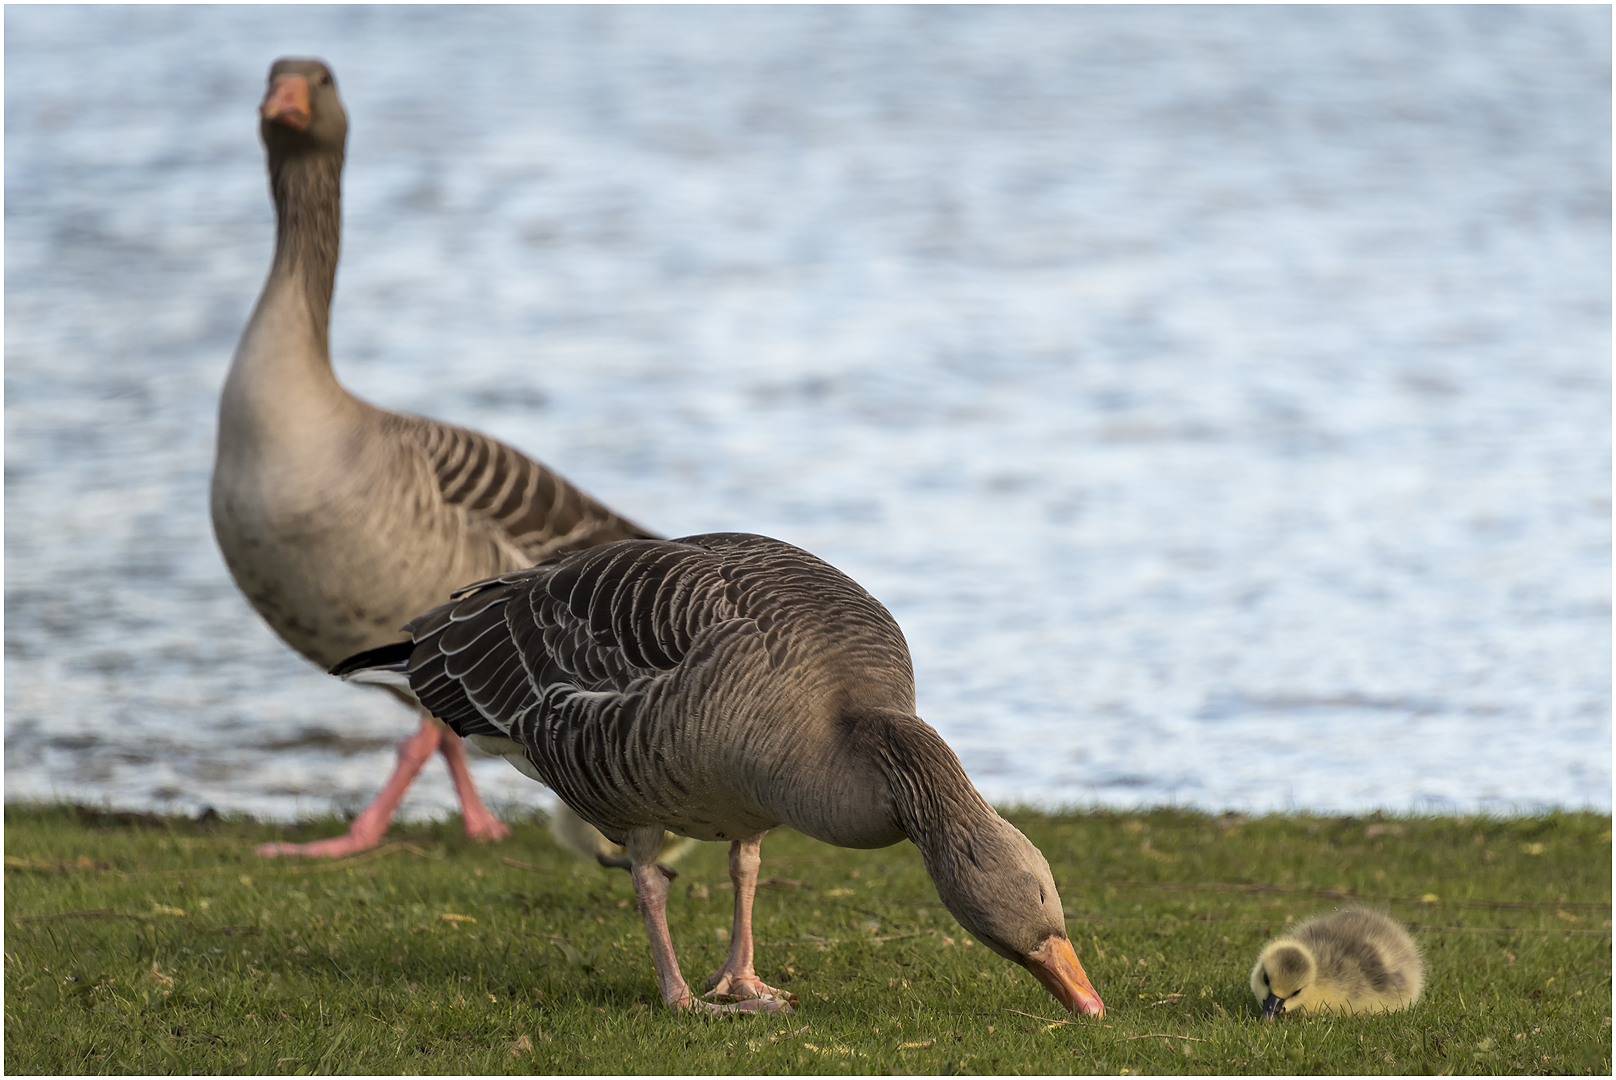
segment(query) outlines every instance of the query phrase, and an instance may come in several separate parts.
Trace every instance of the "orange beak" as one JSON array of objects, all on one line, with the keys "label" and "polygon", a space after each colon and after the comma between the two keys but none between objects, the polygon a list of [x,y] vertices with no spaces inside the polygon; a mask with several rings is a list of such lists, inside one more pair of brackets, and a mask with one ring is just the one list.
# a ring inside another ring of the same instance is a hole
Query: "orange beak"
[{"label": "orange beak", "polygon": [[1025,964],[1030,972],[1074,1015],[1104,1016],[1104,1004],[1088,979],[1069,940],[1065,937],[1052,935],[1026,957]]},{"label": "orange beak", "polygon": [[311,117],[308,82],[306,77],[298,75],[284,75],[277,78],[261,106],[261,117],[265,120],[279,123],[298,131],[307,130]]}]

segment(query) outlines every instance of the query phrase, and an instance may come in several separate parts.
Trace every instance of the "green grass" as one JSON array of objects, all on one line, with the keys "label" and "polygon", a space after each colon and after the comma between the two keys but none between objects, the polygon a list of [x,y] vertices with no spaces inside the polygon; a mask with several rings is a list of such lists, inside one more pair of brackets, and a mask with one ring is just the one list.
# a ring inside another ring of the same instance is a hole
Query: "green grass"
[{"label": "green grass", "polygon": [[[989,1073],[1609,1073],[1611,1069],[1611,817],[1577,812],[1530,818],[1221,818],[1181,811],[1011,816],[1051,860],[1079,956],[1110,1009],[1103,1021],[1069,1022],[1029,975],[969,941],[938,902],[913,846],[847,852],[783,831],[765,841],[763,877],[756,910],[760,974],[801,997],[795,1015],[714,1019],[669,1014],[661,1005],[627,875],[582,864],[557,849],[539,820],[515,821],[513,838],[494,847],[465,843],[456,823],[395,828],[379,852],[340,864],[260,861],[251,844],[298,831],[233,820],[208,822],[14,806],[6,808],[5,1067],[9,1073],[181,1072],[558,1073],[966,1072]],[[1412,927],[1429,960],[1426,999],[1402,1014],[1261,1021],[1245,980],[1260,945],[1289,922],[1332,908],[1345,893],[1383,906]],[[724,848],[706,844],[683,862],[668,911],[682,965],[693,984],[719,965],[731,914]],[[306,835],[331,835],[342,827],[335,819],[311,824]]]}]

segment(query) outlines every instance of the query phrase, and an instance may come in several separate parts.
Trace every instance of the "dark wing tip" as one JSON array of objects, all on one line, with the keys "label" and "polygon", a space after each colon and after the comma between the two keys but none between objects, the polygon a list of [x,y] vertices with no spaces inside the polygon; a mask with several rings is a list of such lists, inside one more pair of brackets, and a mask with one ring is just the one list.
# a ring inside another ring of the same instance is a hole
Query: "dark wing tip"
[{"label": "dark wing tip", "polygon": [[328,673],[335,676],[344,677],[363,670],[392,670],[404,672],[415,647],[414,641],[401,641],[363,651],[341,661],[330,669]]}]

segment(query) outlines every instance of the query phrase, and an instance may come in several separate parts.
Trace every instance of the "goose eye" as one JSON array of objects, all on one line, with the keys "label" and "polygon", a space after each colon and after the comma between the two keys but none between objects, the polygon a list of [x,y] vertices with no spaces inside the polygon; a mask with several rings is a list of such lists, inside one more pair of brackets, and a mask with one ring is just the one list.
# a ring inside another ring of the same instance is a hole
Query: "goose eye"
[{"label": "goose eye", "polygon": [[1265,986],[1271,985],[1270,984],[1269,976],[1265,970],[1262,975],[1262,981]]},{"label": "goose eye", "polygon": [[318,80],[320,86],[329,86],[332,80],[329,73],[323,73]]}]

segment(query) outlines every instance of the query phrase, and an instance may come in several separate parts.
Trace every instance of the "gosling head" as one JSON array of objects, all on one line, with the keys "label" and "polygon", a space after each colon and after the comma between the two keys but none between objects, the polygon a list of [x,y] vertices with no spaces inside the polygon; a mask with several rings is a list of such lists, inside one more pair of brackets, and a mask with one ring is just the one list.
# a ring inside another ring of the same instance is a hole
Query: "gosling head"
[{"label": "gosling head", "polygon": [[1279,938],[1269,943],[1260,954],[1250,976],[1251,988],[1261,1006],[1265,1019],[1272,1019],[1283,1013],[1303,1011],[1316,1003],[1318,965],[1311,951],[1299,941],[1287,938]]}]

